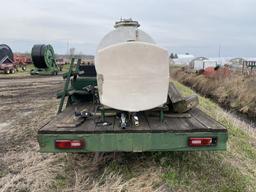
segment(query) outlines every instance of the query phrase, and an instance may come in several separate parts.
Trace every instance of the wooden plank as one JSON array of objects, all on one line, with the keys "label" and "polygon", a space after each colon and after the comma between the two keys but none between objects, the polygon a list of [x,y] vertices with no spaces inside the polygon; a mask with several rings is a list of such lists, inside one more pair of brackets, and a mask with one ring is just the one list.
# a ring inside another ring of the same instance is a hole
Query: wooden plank
[{"label": "wooden plank", "polygon": [[[167,118],[191,118],[191,114],[189,113],[164,113],[164,117]],[[158,113],[149,113],[148,116],[151,117],[159,117],[160,119],[160,114]]]},{"label": "wooden plank", "polygon": [[102,122],[101,117],[97,117],[95,120],[95,123],[98,125],[95,125],[95,132],[100,132],[105,131],[103,132],[112,131],[114,130],[115,121],[115,117],[105,117],[105,121],[108,123],[110,123],[110,125],[102,125],[101,122],[101,120]]},{"label": "wooden plank", "polygon": [[[71,106],[65,109],[64,110],[63,112],[59,114],[49,123],[44,127],[43,126],[42,130],[47,130],[49,129],[57,131],[58,129],[65,130],[65,128],[76,128],[84,122],[85,121],[81,118],[76,118],[75,115],[75,110],[79,111],[86,110],[90,111],[92,107],[92,104],[90,103],[85,104],[87,105],[83,105],[79,104]],[[53,125],[55,126],[52,126]]]},{"label": "wooden plank", "polygon": [[149,117],[148,119],[149,125],[151,132],[158,131],[167,131],[169,127],[168,126],[167,119],[163,119],[165,120],[162,122],[160,121],[160,117]]},{"label": "wooden plank", "polygon": [[190,128],[186,122],[183,120],[188,118],[166,118],[167,122],[167,126],[169,131],[185,131],[190,129]]},{"label": "wooden plank", "polygon": [[160,122],[160,117],[154,116],[149,116],[148,113],[139,113],[140,124],[138,127],[132,126],[125,129],[121,129],[119,123],[118,119],[115,117],[106,117],[106,120],[112,123],[112,125],[106,126],[96,126],[95,123],[100,120],[100,117],[94,117],[87,119],[81,124],[74,127],[66,125],[66,127],[62,126],[63,127],[57,126],[61,122],[66,121],[74,115],[75,107],[77,110],[88,109],[88,111],[93,111],[93,107],[92,104],[84,103],[86,104],[81,104],[75,105],[64,110],[61,114],[57,115],[54,119],[39,130],[39,133],[54,133],[58,134],[65,133],[111,133],[134,132],[184,132],[207,131],[226,131],[225,127],[204,113],[199,109],[193,109],[188,112],[188,116],[186,117],[165,116],[164,122]]},{"label": "wooden plank", "polygon": [[190,111],[192,112],[190,112],[193,117],[199,122],[203,125],[204,125],[205,129],[220,129],[224,130],[225,129],[226,131],[226,128],[221,124],[209,116],[205,113],[200,110],[201,109],[196,108],[192,110]]}]

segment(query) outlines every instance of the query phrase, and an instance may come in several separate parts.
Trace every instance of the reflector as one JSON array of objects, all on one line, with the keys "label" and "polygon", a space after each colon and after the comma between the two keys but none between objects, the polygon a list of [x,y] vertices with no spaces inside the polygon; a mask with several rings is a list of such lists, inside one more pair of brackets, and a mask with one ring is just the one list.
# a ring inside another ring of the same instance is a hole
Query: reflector
[{"label": "reflector", "polygon": [[85,145],[83,140],[56,140],[55,143],[55,147],[61,149],[80,149],[84,147],[84,145]]},{"label": "reflector", "polygon": [[194,147],[206,146],[210,146],[216,144],[217,138],[214,138],[209,137],[205,138],[189,138],[188,143],[189,146]]}]

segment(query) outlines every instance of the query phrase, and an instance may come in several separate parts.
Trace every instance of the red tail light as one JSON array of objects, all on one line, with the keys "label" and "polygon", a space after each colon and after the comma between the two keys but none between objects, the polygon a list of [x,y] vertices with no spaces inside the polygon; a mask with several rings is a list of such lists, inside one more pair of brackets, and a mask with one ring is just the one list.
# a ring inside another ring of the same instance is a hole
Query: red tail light
[{"label": "red tail light", "polygon": [[85,144],[83,140],[56,140],[55,143],[55,147],[61,149],[79,149],[84,148],[84,146]]},{"label": "red tail light", "polygon": [[188,143],[189,146],[194,147],[209,146],[216,145],[217,141],[217,138],[216,137],[212,138],[211,137],[208,137],[204,138],[189,138]]}]

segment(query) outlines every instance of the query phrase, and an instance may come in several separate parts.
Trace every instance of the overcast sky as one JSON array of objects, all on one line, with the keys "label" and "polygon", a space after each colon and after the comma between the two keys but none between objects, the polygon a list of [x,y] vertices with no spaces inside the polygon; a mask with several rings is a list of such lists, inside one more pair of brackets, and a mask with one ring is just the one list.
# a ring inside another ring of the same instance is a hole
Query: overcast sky
[{"label": "overcast sky", "polygon": [[183,53],[188,52],[198,56],[206,56],[213,57],[218,56],[219,48],[221,44],[221,56],[256,56],[256,0],[104,0],[6,0],[1,0],[0,23],[0,43],[5,43],[11,46],[14,51],[24,52],[25,51],[30,52],[33,44],[44,43],[51,43],[54,47],[56,53],[67,53],[67,44],[71,47],[75,47],[77,53],[81,52],[85,54],[94,54],[97,46],[102,37],[108,32],[113,29],[114,22],[122,17],[138,20],[141,25],[140,29],[150,34],[157,43],[171,52]]}]

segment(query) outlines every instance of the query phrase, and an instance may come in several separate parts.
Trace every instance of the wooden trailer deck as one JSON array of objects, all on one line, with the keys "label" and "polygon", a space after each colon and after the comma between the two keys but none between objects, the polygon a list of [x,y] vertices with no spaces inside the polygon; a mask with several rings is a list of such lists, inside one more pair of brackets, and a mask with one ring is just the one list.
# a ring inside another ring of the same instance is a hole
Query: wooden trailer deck
[{"label": "wooden trailer deck", "polygon": [[[192,110],[187,113],[179,115],[171,114],[166,115],[161,123],[159,112],[147,113],[140,113],[138,114],[140,122],[139,126],[132,126],[125,129],[121,129],[119,123],[119,119],[113,116],[108,118],[104,119],[112,124],[108,126],[100,126],[96,124],[101,119],[100,115],[96,118],[90,118],[85,120],[81,118],[75,118],[74,114],[75,110],[80,111],[86,109],[89,111],[93,111],[92,104],[84,104],[74,105],[67,108],[61,113],[57,115],[54,119],[38,130],[38,139],[41,152],[113,152],[120,151],[131,152],[154,151],[176,151],[215,150],[226,150],[226,144],[228,136],[227,131],[221,124],[210,117],[197,108]],[[212,140],[212,143],[206,146],[194,147],[189,145],[191,138],[201,139],[204,138]],[[56,142],[74,142],[76,146],[78,141],[84,144],[81,147],[69,148],[59,148],[56,144]]]},{"label": "wooden trailer deck", "polygon": [[227,132],[226,128],[203,112],[197,108],[193,109],[187,113],[179,115],[180,114],[169,114],[165,116],[163,122],[160,121],[160,117],[159,112],[155,112],[150,114],[145,112],[137,114],[140,122],[139,126],[130,126],[125,129],[121,129],[119,124],[119,120],[115,117],[107,117],[104,119],[112,125],[106,126],[96,125],[100,120],[100,116],[96,118],[89,118],[85,120],[81,118],[75,118],[74,113],[75,113],[75,109],[79,111],[85,109],[89,111],[93,111],[91,104],[79,104],[66,108],[63,112],[58,115],[50,122],[41,128],[38,132],[40,134],[70,134],[68,133],[77,134],[85,133],[87,134],[110,133],[138,133],[171,132]]}]

